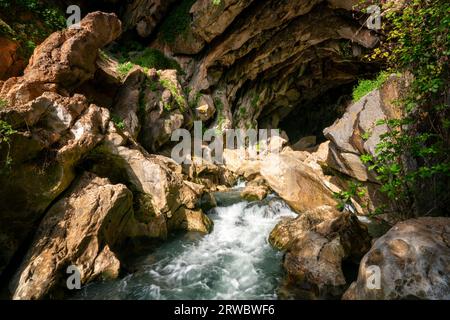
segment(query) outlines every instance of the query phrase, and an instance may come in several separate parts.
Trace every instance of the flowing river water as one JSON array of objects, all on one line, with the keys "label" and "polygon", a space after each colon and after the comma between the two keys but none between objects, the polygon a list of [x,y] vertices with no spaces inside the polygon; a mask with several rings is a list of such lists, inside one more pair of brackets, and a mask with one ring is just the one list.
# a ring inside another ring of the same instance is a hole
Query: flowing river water
[{"label": "flowing river water", "polygon": [[249,202],[240,200],[238,190],[216,194],[219,206],[209,212],[209,216],[214,222],[214,229],[209,235],[189,233],[174,237],[140,260],[135,272],[117,280],[94,283],[87,285],[77,294],[76,299],[277,299],[277,292],[283,273],[281,264],[282,254],[271,247],[267,239],[274,226],[284,217],[295,217],[296,215],[282,200],[274,196],[270,196],[263,201]]}]

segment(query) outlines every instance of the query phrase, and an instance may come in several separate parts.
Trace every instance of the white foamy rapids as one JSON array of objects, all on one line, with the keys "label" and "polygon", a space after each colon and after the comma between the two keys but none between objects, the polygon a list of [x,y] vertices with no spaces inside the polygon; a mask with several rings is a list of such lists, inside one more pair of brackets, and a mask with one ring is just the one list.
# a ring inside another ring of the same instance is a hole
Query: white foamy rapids
[{"label": "white foamy rapids", "polygon": [[232,190],[238,189],[245,188],[246,184],[246,181],[243,179],[239,179],[236,184],[236,185],[232,187]]},{"label": "white foamy rapids", "polygon": [[190,242],[185,239],[178,239],[160,247],[152,257],[158,261],[145,265],[142,270],[123,279],[112,287],[107,288],[107,283],[85,287],[82,298],[104,298],[108,295],[112,298],[125,299],[129,298],[137,299],[276,299],[276,290],[282,275],[281,264],[281,254],[270,247],[267,240],[270,232],[282,217],[292,217],[296,216],[285,203],[278,199],[273,198],[265,203],[258,202],[252,203],[242,202],[226,207],[216,208],[210,216],[214,222],[214,229],[212,233]]}]

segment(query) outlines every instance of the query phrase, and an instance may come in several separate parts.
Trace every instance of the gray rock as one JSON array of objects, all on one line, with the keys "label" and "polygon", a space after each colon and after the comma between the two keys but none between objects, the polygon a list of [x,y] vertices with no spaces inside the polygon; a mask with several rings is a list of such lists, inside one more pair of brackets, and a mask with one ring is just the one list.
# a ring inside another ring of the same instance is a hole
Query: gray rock
[{"label": "gray rock", "polygon": [[[439,218],[423,217],[424,218],[413,219],[398,223],[388,232],[377,240],[361,261],[358,278],[346,292],[343,298],[351,300],[368,299],[382,300],[407,299],[450,299],[450,218],[438,217]],[[380,285],[378,290],[376,286],[376,281],[371,270],[374,266],[380,269]]]}]

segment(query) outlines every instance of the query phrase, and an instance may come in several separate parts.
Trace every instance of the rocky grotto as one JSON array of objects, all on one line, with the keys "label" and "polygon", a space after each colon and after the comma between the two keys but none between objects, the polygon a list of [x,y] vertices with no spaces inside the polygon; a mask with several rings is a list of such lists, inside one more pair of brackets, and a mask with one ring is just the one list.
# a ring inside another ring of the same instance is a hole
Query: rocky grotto
[{"label": "rocky grotto", "polygon": [[[368,27],[369,14],[362,9],[360,0],[153,0],[51,1],[0,1],[0,299],[379,299],[450,299],[449,138],[448,20],[441,31],[448,38],[438,53],[444,56],[435,75],[439,98],[426,98],[443,106],[434,118],[432,109],[422,112],[416,131],[407,131],[411,123],[396,131],[391,126],[410,116],[402,101],[421,79],[415,68],[389,68],[380,48],[390,41],[389,26],[378,31]],[[171,159],[172,135],[178,128],[192,131],[195,120],[222,136],[229,129],[280,129],[280,138],[266,141],[279,147],[280,153],[258,158],[240,157],[236,150],[223,149],[223,163],[200,161],[182,165]],[[425,138],[418,143],[436,162],[424,160],[424,153],[406,152],[389,163],[389,174],[377,160],[387,156],[386,138],[393,132],[419,135],[430,127],[438,127],[442,138],[437,152]],[[405,15],[412,1],[381,1],[382,18]],[[403,189],[396,179],[400,171],[410,178],[415,171],[422,180],[407,181],[408,201],[391,191]],[[82,19],[78,26],[65,26],[68,5],[78,5]],[[70,290],[66,285],[69,266],[75,266],[80,275],[81,290]],[[380,273],[375,288],[367,285],[374,265]],[[364,83],[377,83],[358,97],[354,91]],[[431,1],[435,7],[450,10],[446,1]],[[374,80],[382,72],[382,81]]]}]

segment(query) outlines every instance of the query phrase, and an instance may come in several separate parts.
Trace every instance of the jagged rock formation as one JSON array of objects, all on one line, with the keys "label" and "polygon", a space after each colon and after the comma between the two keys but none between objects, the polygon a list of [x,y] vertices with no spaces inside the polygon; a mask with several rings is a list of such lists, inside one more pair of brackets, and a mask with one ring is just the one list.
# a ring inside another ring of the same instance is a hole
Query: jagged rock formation
[{"label": "jagged rock formation", "polygon": [[382,87],[371,92],[360,100],[350,105],[347,109],[345,114],[330,127],[324,129],[324,136],[332,142],[328,146],[329,154],[327,160],[327,164],[331,167],[362,182],[369,181],[378,183],[373,173],[368,171],[366,166],[360,161],[360,156],[364,154],[369,154],[376,157],[376,152],[375,148],[380,141],[380,137],[388,131],[387,125],[376,125],[381,120],[398,119],[400,115],[400,108],[394,106],[394,102],[400,98],[408,80],[404,77],[399,77],[393,74]]},{"label": "jagged rock formation", "polygon": [[[161,50],[177,59],[186,73],[183,77],[182,86],[190,89],[189,102],[197,106],[209,106],[198,116],[209,125],[223,128],[236,127],[274,127],[293,110],[299,108],[333,88],[352,83],[361,76],[373,70],[369,63],[360,61],[364,52],[377,44],[379,37],[353,16],[351,11],[357,0],[338,1],[334,0],[289,1],[283,0],[258,1],[248,0],[223,0],[219,1],[201,0],[166,1],[154,0],[137,0],[129,2],[115,2],[114,10],[121,15],[125,30],[151,41],[150,45]],[[89,9],[96,4],[83,4]],[[214,122],[206,121],[214,115]]]},{"label": "jagged rock formation", "polygon": [[[39,224],[39,230],[35,242],[11,286],[15,298],[41,298],[50,293],[65,266],[83,261],[83,282],[88,282],[104,270],[117,269],[117,261],[107,249],[121,253],[122,246],[134,239],[165,239],[171,230],[192,230],[209,233],[213,224],[197,206],[204,191],[203,186],[185,180],[181,167],[168,158],[151,155],[135,142],[127,127],[122,130],[112,121],[110,110],[91,103],[85,95],[76,92],[83,83],[98,75],[97,51],[120,34],[120,22],[115,15],[96,12],[86,16],[79,29],[71,29],[55,33],[37,48],[23,77],[10,79],[1,84],[0,98],[7,103],[0,111],[0,119],[11,126],[13,131],[7,140],[2,140],[1,149],[2,164],[0,197],[9,201],[1,201],[0,228],[1,240],[0,272],[6,267],[21,246],[28,246],[27,240]],[[94,206],[72,211],[71,207],[88,200],[97,192],[99,198],[108,198]],[[115,225],[114,238],[108,238],[101,226],[114,221],[119,216],[121,226]],[[74,243],[70,238],[62,239],[56,226],[65,226],[79,236]],[[127,198],[126,206],[111,200],[105,192],[111,189]],[[109,180],[83,178],[76,184],[77,178],[88,168]],[[96,216],[85,228],[77,228],[86,215]],[[67,248],[64,255],[52,260],[59,248]],[[161,87],[156,89],[163,95],[167,90]],[[44,256],[51,260],[42,262],[40,258]],[[64,199],[54,202],[64,193]],[[112,221],[104,222],[111,215]]]},{"label": "jagged rock formation", "polygon": [[[358,56],[362,48],[372,48],[377,42],[377,37],[350,19],[346,18],[345,12],[329,8],[327,3],[322,1],[267,1],[263,2],[247,1],[223,1],[217,7],[209,1],[197,1],[191,9],[193,20],[185,35],[181,33],[177,39],[185,37],[190,41],[183,41],[191,47],[191,38],[200,39],[198,48],[208,45],[202,53],[189,82],[192,92],[200,92],[212,95],[221,114],[216,117],[216,125],[244,127],[254,126],[267,127],[277,127],[279,121],[295,107],[318,96],[333,87],[352,82],[359,74],[364,72],[364,65],[358,63]],[[174,41],[175,45],[166,44],[165,48],[175,53],[193,54],[189,49],[183,50],[178,45],[182,41]],[[212,28],[203,28],[211,25],[215,18],[221,16]],[[344,52],[349,49],[350,54]]]},{"label": "jagged rock formation", "polygon": [[[2,152],[2,157],[10,157],[14,160],[10,169],[3,173],[2,183],[0,193],[4,199],[9,199],[8,203],[1,201],[1,212],[2,251],[0,261],[0,270],[2,270],[16,250],[53,200],[67,188],[75,177],[75,167],[78,161],[99,142],[106,130],[109,119],[109,111],[89,103],[86,98],[80,95],[60,95],[67,89],[66,85],[74,85],[73,80],[81,81],[93,76],[95,55],[93,59],[92,50],[96,50],[120,34],[120,23],[114,15],[95,13],[85,19],[80,30],[68,30],[54,34],[37,49],[23,77],[11,78],[4,83],[0,91],[0,97],[7,102],[7,106],[0,111],[0,118],[10,124],[17,132],[8,144],[3,143],[1,148],[8,148],[9,152]],[[93,34],[94,29],[99,31],[99,37]],[[111,33],[108,25],[113,26]]]},{"label": "jagged rock formation", "polygon": [[339,213],[333,207],[321,206],[312,210],[304,212],[297,218],[280,222],[270,234],[269,240],[274,247],[286,251],[283,265],[287,272],[287,276],[282,289],[283,294],[295,298],[332,298],[340,297],[346,286],[346,280],[344,276],[342,264],[345,260],[357,263],[361,257],[370,248],[370,238],[365,227],[360,223],[356,217],[350,213]]},{"label": "jagged rock formation", "polygon": [[78,266],[83,284],[102,275],[109,277],[118,277],[120,262],[112,251],[126,234],[129,221],[132,216],[132,193],[123,185],[113,185],[106,179],[102,179],[90,174],[85,174],[67,191],[67,195],[52,206],[41,223],[30,249],[16,275],[16,279],[10,284],[14,299],[36,299],[46,297],[56,286],[65,287],[65,269],[72,264]]}]

